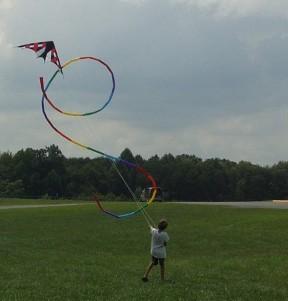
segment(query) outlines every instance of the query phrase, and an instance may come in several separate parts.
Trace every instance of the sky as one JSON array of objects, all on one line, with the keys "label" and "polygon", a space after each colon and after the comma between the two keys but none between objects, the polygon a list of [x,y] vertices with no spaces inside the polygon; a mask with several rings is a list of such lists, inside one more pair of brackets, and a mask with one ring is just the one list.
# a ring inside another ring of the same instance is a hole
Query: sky
[{"label": "sky", "polygon": [[[90,153],[69,143],[56,134],[45,121],[41,112],[41,93],[38,76],[43,76],[46,83],[56,70],[55,65],[36,57],[35,52],[14,47],[20,44],[40,41],[53,40],[62,63],[78,56],[94,56],[106,62],[114,71],[116,82],[116,89],[111,104],[100,113],[87,118],[73,118],[60,115],[47,108],[49,116],[58,128],[75,140],[116,157],[127,147],[134,153],[147,158],[156,155],[161,156],[168,153],[175,155],[184,154],[196,155],[201,158],[221,158],[238,162],[243,160],[262,165],[272,165],[288,159],[288,2],[283,0],[84,0],[0,0],[0,152],[14,152],[29,147],[39,149],[56,143],[66,157],[94,157],[95,153]],[[48,90],[48,94],[63,110],[85,112],[93,111],[104,104],[111,90],[111,79],[103,66],[91,61],[73,63],[64,70],[64,76],[57,76]]]}]

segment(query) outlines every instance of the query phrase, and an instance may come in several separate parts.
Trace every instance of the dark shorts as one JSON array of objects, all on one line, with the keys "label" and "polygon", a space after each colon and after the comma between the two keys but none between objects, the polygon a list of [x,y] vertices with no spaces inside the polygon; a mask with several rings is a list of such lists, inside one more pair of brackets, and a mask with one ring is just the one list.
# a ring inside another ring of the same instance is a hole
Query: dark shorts
[{"label": "dark shorts", "polygon": [[153,256],[152,257],[152,261],[153,265],[158,265],[158,261],[160,264],[160,266],[163,266],[165,261],[165,258],[157,258]]}]

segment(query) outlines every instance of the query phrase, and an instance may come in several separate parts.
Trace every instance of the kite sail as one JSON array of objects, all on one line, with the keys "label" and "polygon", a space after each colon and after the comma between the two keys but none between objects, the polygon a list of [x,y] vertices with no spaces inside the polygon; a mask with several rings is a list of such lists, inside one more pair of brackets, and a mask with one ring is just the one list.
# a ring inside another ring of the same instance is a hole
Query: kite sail
[{"label": "kite sail", "polygon": [[46,41],[44,42],[37,42],[25,44],[17,46],[17,47],[22,48],[26,48],[32,50],[37,53],[37,56],[43,58],[44,62],[46,61],[46,58],[49,52],[51,52],[50,60],[53,64],[54,63],[60,70],[62,74],[62,67],[60,61],[55,45],[53,41]]}]

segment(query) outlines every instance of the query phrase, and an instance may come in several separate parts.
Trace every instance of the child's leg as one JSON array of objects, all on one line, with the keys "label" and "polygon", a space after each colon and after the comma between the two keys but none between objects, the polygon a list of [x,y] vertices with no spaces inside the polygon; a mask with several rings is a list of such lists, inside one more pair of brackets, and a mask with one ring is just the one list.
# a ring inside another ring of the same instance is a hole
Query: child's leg
[{"label": "child's leg", "polygon": [[160,268],[161,280],[164,280],[165,276],[164,278],[165,272],[165,260],[163,259],[161,260],[160,261]]},{"label": "child's leg", "polygon": [[144,282],[148,281],[148,276],[153,267],[153,266],[158,264],[158,259],[152,256],[152,258],[151,262],[147,268],[142,279]]},{"label": "child's leg", "polygon": [[144,278],[148,278],[148,276],[154,265],[154,264],[152,261],[147,268],[145,274],[144,273]]}]

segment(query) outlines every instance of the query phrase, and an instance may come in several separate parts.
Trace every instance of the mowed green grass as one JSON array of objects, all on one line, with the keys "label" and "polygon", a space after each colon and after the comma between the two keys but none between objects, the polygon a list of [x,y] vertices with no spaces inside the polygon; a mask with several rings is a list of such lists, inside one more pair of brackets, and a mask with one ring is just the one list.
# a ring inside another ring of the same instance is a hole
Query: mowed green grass
[{"label": "mowed green grass", "polygon": [[[168,247],[167,270],[167,281],[160,282],[159,267],[153,269],[149,283],[142,283],[141,278],[149,260],[150,236],[145,220],[142,215],[122,221],[115,220],[100,213],[94,204],[79,206],[0,210],[0,300],[30,300],[78,300],[197,300],[201,301],[232,300],[268,300],[288,300],[287,278],[288,270],[288,211],[284,210],[230,208],[214,206],[199,206],[157,203],[150,207],[148,211],[155,221],[164,216],[169,220],[168,232],[171,239]],[[109,209],[120,212],[132,209],[133,203],[104,203]]]},{"label": "mowed green grass", "polygon": [[60,200],[44,199],[38,200],[40,199],[0,199],[0,209],[2,205],[3,206],[9,206],[28,205],[41,205],[48,204],[46,205],[65,204],[71,204],[88,203],[87,201],[83,201],[79,200],[75,201],[71,200]]}]

